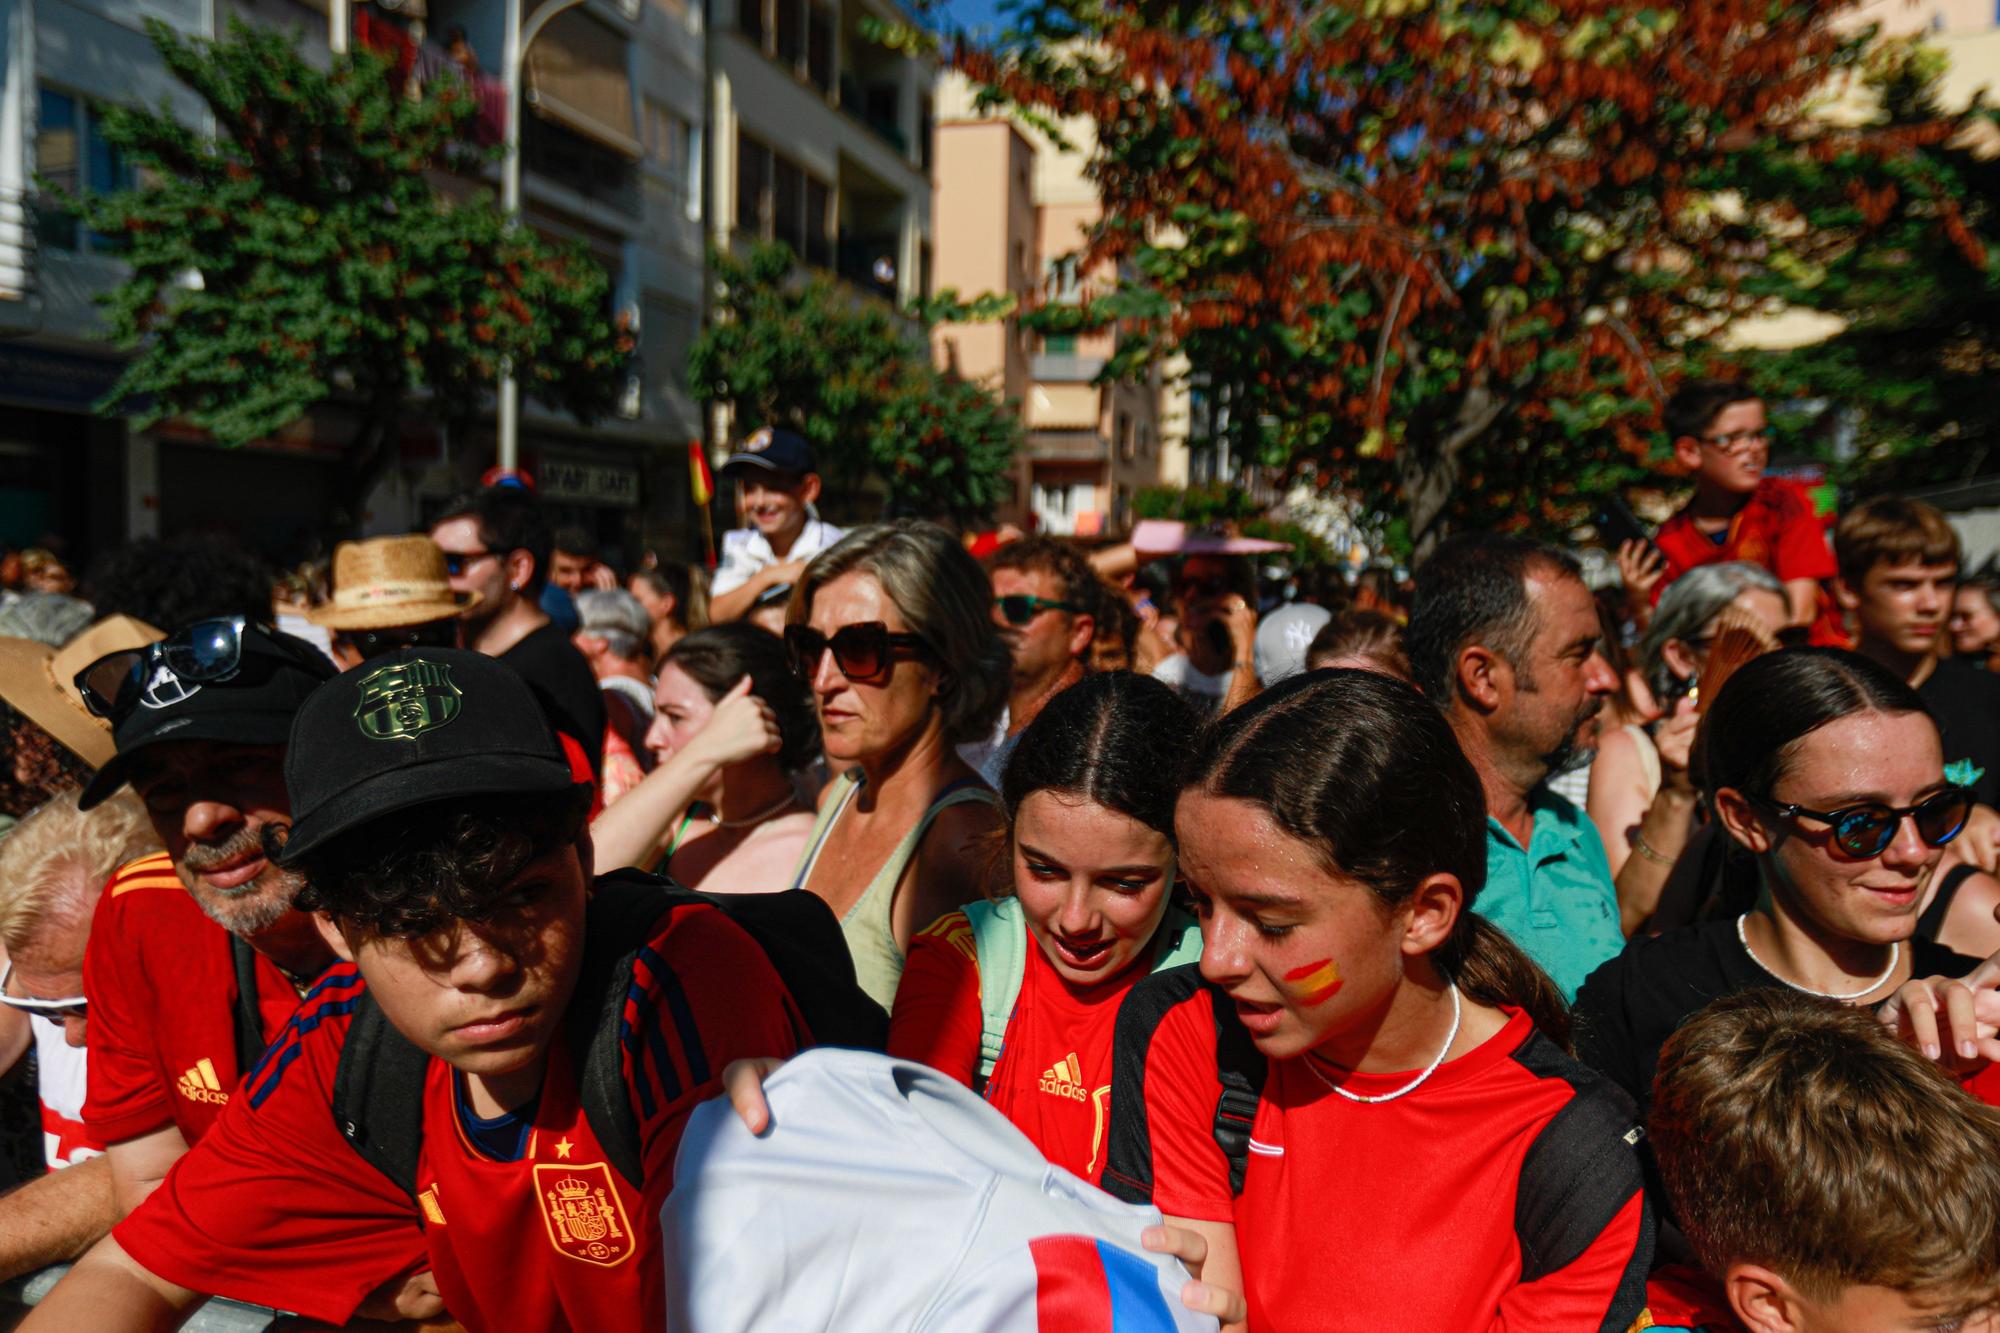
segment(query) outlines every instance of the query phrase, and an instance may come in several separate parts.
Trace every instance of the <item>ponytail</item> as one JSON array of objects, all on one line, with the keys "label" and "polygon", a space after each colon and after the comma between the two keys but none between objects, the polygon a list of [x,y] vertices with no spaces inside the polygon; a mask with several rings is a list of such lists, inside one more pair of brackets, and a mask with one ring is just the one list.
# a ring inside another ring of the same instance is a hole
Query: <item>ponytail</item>
[{"label": "ponytail", "polygon": [[1450,936],[1432,957],[1436,965],[1469,999],[1493,1007],[1507,1006],[1523,1010],[1542,1034],[1568,1052],[1571,1044],[1571,1017],[1562,993],[1550,977],[1501,930],[1475,911],[1463,910]]}]

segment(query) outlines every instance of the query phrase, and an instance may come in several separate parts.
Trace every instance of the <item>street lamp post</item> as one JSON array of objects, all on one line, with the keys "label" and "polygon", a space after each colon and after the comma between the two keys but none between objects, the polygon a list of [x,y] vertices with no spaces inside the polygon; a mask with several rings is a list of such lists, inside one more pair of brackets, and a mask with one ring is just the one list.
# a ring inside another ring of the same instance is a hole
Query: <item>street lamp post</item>
[{"label": "street lamp post", "polygon": [[[522,67],[528,49],[555,16],[581,5],[584,0],[545,0],[524,23],[523,0],[505,0],[502,72],[505,109],[504,117],[501,206],[510,226],[519,224],[521,200],[520,121]],[[498,467],[504,474],[518,469],[519,388],[510,358],[503,361],[497,392]]]}]

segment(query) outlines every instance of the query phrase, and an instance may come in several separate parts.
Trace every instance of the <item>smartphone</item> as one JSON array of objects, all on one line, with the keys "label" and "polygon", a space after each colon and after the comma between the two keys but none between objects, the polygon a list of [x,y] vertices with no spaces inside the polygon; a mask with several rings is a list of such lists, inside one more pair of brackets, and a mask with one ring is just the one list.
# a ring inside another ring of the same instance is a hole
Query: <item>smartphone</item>
[{"label": "smartphone", "polygon": [[1622,499],[1614,495],[1602,500],[1592,519],[1599,539],[1608,550],[1614,553],[1627,541],[1637,541],[1652,548],[1651,535]]}]

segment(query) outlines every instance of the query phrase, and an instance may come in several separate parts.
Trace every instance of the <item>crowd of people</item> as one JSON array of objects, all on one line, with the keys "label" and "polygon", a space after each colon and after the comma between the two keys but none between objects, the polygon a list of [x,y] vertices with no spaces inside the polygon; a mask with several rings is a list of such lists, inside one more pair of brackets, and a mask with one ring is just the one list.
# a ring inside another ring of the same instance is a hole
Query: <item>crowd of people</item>
[{"label": "crowd of people", "polygon": [[[1824,516],[1796,483],[1771,475],[1763,404],[1736,385],[1692,383],[1665,412],[1695,492],[1682,511],[1616,551],[1617,585],[1592,589],[1572,552],[1514,534],[1461,533],[1427,554],[1407,587],[1378,574],[1280,609],[1231,534],[1192,533],[1167,552],[1011,534],[969,539],[923,521],[830,525],[807,442],[782,428],[752,433],[723,468],[743,515],[714,571],[657,558],[619,572],[584,533],[553,531],[529,486],[492,485],[443,507],[426,531],[343,543],[324,575],[279,581],[217,537],[139,541],[72,575],[49,555],[0,612],[9,768],[0,787],[0,1065],[34,1065],[45,1167],[0,1199],[0,1277],[74,1260],[27,1328],[162,1328],[217,1295],[339,1326],[367,1320],[474,1329],[760,1328],[758,1282],[825,1284],[830,1310],[922,1257],[855,1234],[801,1254],[752,1229],[696,1239],[731,1256],[729,1292],[698,1293],[675,1218],[699,1214],[707,1164],[683,1146],[701,1104],[724,1096],[749,1132],[772,1135],[779,1084],[816,1047],[869,1047],[967,1088],[1060,1173],[1158,1213],[1143,1246],[1188,1276],[1177,1310],[1134,1315],[1126,1257],[1089,1270],[1112,1321],[1084,1322],[1043,1251],[1020,1298],[1048,1328],[1319,1330],[2000,1330],[2000,616],[1936,509],[1888,495]],[[933,1231],[910,1145],[886,1144],[862,1208]],[[813,1209],[813,1160],[744,1168]],[[765,1280],[749,1257],[769,1247],[793,1267]]]}]

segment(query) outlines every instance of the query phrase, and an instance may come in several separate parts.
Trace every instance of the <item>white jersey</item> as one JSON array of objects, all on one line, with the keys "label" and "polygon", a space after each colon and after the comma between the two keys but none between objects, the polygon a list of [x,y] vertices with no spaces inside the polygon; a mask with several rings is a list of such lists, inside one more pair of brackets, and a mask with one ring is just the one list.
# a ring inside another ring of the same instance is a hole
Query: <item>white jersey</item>
[{"label": "white jersey", "polygon": [[774,1124],[762,1138],[752,1136],[724,1098],[712,1100],[694,1111],[678,1150],[673,1187],[661,1215],[668,1284],[668,1329],[681,1333],[882,1329],[922,1333],[1066,1333],[1099,1327],[1125,1333],[1215,1333],[1216,1320],[1186,1310],[1178,1296],[1188,1276],[1177,1260],[1143,1250],[1139,1234],[1161,1220],[1156,1209],[1124,1204],[1048,1161],[1020,1131],[968,1089],[928,1067],[866,1052],[822,1048],[797,1056],[764,1085]]},{"label": "white jersey", "polygon": [[722,540],[719,565],[711,579],[710,595],[719,596],[738,589],[754,574],[767,566],[790,561],[807,561],[846,536],[844,530],[814,517],[810,516],[782,562],[776,556],[764,534],[755,528],[740,528],[725,532]]},{"label": "white jersey", "polygon": [[103,1147],[87,1133],[80,1119],[87,1091],[87,1051],[67,1044],[63,1025],[39,1014],[29,1014],[36,1052],[38,1089],[47,1163],[52,1170],[101,1154]]}]

